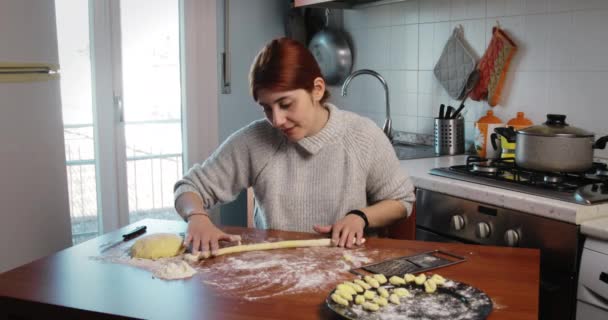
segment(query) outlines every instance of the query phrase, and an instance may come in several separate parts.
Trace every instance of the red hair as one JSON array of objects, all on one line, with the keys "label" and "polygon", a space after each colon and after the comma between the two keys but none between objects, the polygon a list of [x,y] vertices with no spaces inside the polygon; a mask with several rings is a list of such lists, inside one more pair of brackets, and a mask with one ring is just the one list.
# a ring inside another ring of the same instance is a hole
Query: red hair
[{"label": "red hair", "polygon": [[[254,100],[258,101],[258,92],[261,88],[273,91],[289,91],[299,89],[303,89],[311,93],[314,87],[314,80],[318,77],[323,78],[318,64],[314,57],[308,49],[300,43],[294,40],[287,38],[279,38],[271,41],[265,45],[257,55],[252,64],[249,76],[251,94]],[[321,104],[329,98],[329,92],[326,90],[321,100]]]}]

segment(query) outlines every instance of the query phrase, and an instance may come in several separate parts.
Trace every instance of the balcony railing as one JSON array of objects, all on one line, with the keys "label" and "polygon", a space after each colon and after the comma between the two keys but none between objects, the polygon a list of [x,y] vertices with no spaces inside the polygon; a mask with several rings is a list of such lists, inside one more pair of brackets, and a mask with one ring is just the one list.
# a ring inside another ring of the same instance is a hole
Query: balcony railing
[{"label": "balcony railing", "polygon": [[[182,153],[156,154],[142,151],[133,146],[127,146],[127,154],[137,154],[137,156],[127,156],[129,216],[131,222],[146,218],[180,219],[173,207],[173,185],[182,175]],[[74,244],[98,235],[98,227],[99,215],[97,196],[96,164],[94,158],[94,150],[93,129],[92,125],[65,126],[64,132],[66,143],[66,164],[73,238]]]}]

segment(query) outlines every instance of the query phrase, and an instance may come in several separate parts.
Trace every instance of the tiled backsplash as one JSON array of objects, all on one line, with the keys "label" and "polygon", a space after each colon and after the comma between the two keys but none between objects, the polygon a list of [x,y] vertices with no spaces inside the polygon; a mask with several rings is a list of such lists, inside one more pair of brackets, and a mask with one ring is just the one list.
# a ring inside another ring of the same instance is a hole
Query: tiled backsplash
[{"label": "tiled backsplash", "polygon": [[[547,113],[562,113],[567,115],[567,123],[596,133],[596,137],[608,134],[608,109],[605,105],[608,91],[608,0],[413,0],[403,2],[354,10],[343,10],[344,27],[353,40],[355,63],[353,70],[364,68],[374,69],[385,77],[389,85],[393,126],[396,130],[426,134],[432,134],[433,122],[441,103],[458,105],[457,101],[451,100],[435,78],[432,71],[447,40],[455,26],[463,25],[465,38],[479,56],[483,55],[491,36],[492,27],[498,23],[514,39],[519,49],[512,62],[500,104],[492,109],[505,122],[521,110],[535,123],[543,122]],[[334,102],[342,108],[358,112],[371,118],[381,125],[385,116],[384,92],[379,81],[373,77],[361,76],[351,82],[347,97],[340,97],[339,87],[331,88]],[[490,108],[486,102],[476,102],[469,100],[466,104],[465,113],[467,141],[472,141],[474,133],[474,122]],[[608,157],[608,151],[596,151],[597,156]]]}]

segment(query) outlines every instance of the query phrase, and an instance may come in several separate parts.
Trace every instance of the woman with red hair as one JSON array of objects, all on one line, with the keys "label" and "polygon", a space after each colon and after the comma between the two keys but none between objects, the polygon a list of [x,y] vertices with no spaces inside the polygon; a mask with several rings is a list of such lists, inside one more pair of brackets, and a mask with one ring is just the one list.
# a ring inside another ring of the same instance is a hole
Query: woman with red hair
[{"label": "woman with red hair", "polygon": [[329,95],[318,64],[306,47],[293,40],[282,38],[270,41],[258,54],[251,67],[250,76],[251,95],[265,113],[265,119],[255,121],[231,135],[206,161],[193,167],[175,186],[176,210],[189,223],[185,244],[191,246],[192,250],[215,253],[220,240],[229,240],[230,236],[218,229],[209,218],[207,210],[232,200],[245,188],[253,187],[256,203],[254,217],[255,227],[308,232],[313,230],[330,235],[337,246],[348,247],[360,245],[367,229],[386,226],[410,214],[414,199],[413,184],[402,170],[390,143],[382,131],[370,120],[351,112],[341,110],[327,102]]}]

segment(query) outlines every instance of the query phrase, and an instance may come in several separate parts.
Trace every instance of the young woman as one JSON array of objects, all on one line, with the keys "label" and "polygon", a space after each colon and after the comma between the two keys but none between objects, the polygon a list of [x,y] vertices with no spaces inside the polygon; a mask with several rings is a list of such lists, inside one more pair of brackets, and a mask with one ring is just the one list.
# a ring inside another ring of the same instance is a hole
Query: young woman
[{"label": "young woman", "polygon": [[360,244],[366,228],[384,227],[410,214],[414,199],[413,184],[400,167],[392,146],[381,130],[370,120],[350,112],[340,110],[326,101],[329,95],[318,64],[308,49],[297,42],[286,38],[271,40],[256,56],[250,71],[250,87],[253,98],[261,107],[266,119],[255,121],[234,133],[201,165],[196,165],[175,185],[176,209],[189,224],[185,244],[191,245],[193,251],[216,252],[219,240],[228,240],[229,236],[217,228],[209,218],[207,210],[232,200],[245,188],[253,187],[256,203],[254,218],[256,227],[305,232],[314,231],[330,234],[336,245],[349,247]]}]

